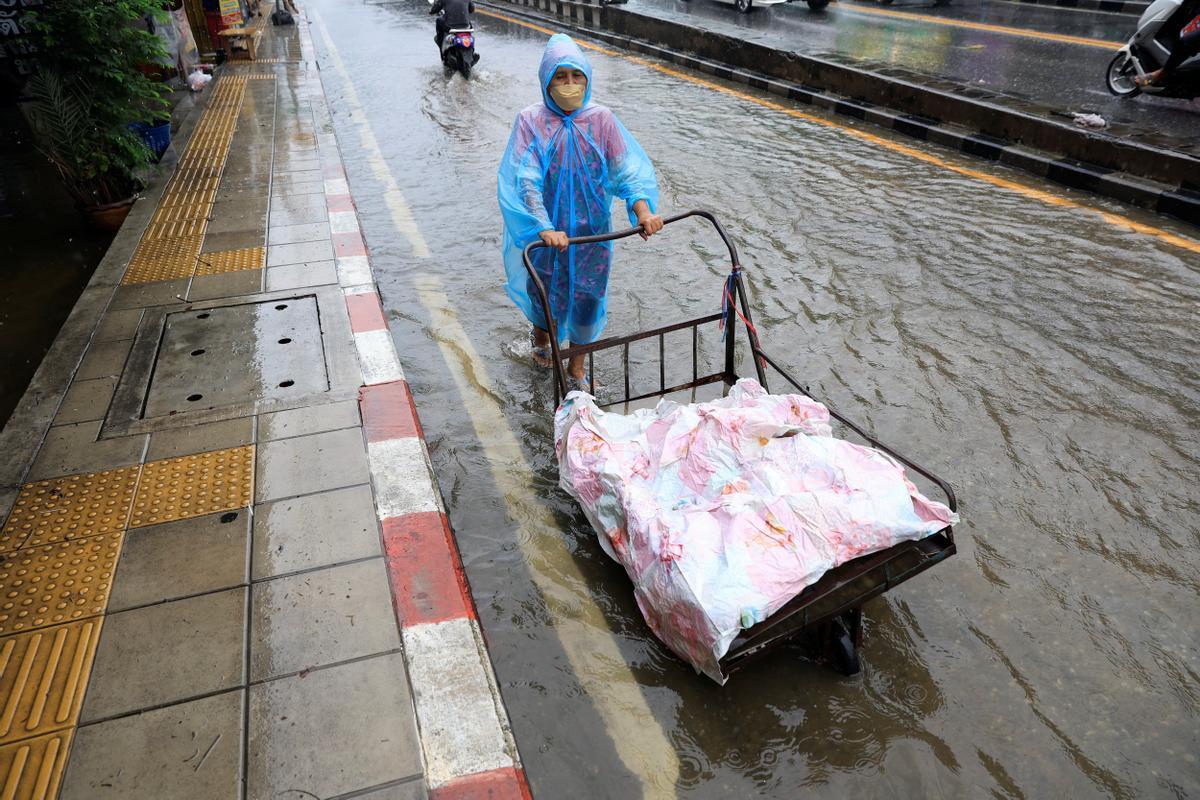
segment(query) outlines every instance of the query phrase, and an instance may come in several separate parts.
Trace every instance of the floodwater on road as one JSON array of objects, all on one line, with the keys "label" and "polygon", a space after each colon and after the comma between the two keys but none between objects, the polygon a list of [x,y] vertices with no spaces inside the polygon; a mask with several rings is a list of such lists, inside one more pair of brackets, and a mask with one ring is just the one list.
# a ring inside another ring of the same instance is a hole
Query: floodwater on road
[{"label": "floodwater on road", "polygon": [[[867,605],[862,675],[850,679],[782,652],[734,675],[724,688],[696,674],[656,641],[640,617],[625,572],[604,555],[578,507],[558,488],[552,441],[550,378],[528,360],[527,324],[503,294],[494,175],[516,112],[539,98],[535,75],[546,34],[480,15],[476,21],[481,62],[471,82],[442,75],[424,3],[311,0],[308,11],[337,132],[391,325],[419,410],[515,735],[536,797],[912,797],[1186,797],[1200,792],[1200,630],[1194,622],[1200,585],[1197,484],[1200,480],[1200,337],[1196,336],[1200,257],[1161,237],[1113,224],[1096,209],[1189,237],[1183,226],[907,140],[949,163],[1026,185],[1081,205],[1055,205],[963,175],[832,127],[658,71],[648,62],[592,52],[595,99],[612,107],[656,162],[664,211],[710,208],[727,224],[747,267],[756,322],[768,348],[840,410],[950,480],[961,497],[958,555]],[[725,264],[718,239],[694,221],[651,239],[619,242],[610,291],[610,333],[624,333],[717,310]]]}]

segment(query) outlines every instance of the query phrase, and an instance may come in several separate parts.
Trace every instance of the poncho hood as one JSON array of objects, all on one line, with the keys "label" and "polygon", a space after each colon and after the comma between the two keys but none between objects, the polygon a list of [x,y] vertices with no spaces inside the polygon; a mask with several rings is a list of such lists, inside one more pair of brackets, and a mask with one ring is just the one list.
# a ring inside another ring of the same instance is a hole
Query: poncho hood
[{"label": "poncho hood", "polygon": [[553,34],[546,44],[539,69],[539,79],[544,103],[550,109],[561,116],[571,116],[556,105],[549,92],[550,80],[560,66],[567,66],[581,70],[587,78],[587,86],[581,110],[587,107],[592,91],[592,70],[589,62],[573,39],[565,34]]}]

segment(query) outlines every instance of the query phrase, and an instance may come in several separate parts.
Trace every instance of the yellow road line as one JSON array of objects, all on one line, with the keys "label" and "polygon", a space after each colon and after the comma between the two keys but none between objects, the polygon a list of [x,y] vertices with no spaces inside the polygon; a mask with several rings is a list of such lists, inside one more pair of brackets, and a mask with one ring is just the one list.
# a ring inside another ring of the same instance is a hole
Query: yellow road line
[{"label": "yellow road line", "polygon": [[509,519],[521,521],[520,548],[534,581],[546,602],[545,607],[575,676],[601,716],[619,757],[629,770],[641,780],[644,798],[675,798],[680,766],[678,755],[646,701],[643,691],[617,644],[602,610],[587,592],[588,583],[560,532],[561,525],[530,483],[533,472],[498,400],[499,394],[487,373],[486,362],[475,351],[437,277],[421,274],[416,283],[418,298],[430,315],[430,328],[448,366],[457,363],[458,369],[450,369],[478,437],[487,454],[494,482],[504,497]]},{"label": "yellow road line", "polygon": [[413,256],[419,258],[429,258],[430,251],[407,202],[385,161],[378,143],[338,50],[334,44],[320,14],[314,10],[310,10],[310,15],[324,42],[334,67],[341,77],[345,88],[345,100],[350,110],[350,118],[358,135],[372,173],[384,186],[383,196],[396,226],[408,242]]},{"label": "yellow road line", "polygon": [[852,4],[840,4],[838,9],[849,13],[879,16],[905,20],[925,22],[945,26],[1062,43],[1073,44],[1109,50],[1116,50],[1123,46],[1124,42],[1115,42],[1007,26],[953,19],[917,13]]},{"label": "yellow road line", "polygon": [[[1109,224],[1150,236],[1190,252],[1200,253],[1200,242],[1156,227],[1137,222],[1123,215],[1102,211],[1069,199],[1013,181],[953,163],[941,157],[795,108],[693,75],[684,71],[577,39],[578,45],[605,55],[626,60],[655,70],[667,75],[809,122],[833,129],[883,148],[906,155],[912,158],[992,185],[1053,206],[1085,211],[1096,215]],[[548,34],[558,32],[489,10],[478,9],[478,13]]]}]

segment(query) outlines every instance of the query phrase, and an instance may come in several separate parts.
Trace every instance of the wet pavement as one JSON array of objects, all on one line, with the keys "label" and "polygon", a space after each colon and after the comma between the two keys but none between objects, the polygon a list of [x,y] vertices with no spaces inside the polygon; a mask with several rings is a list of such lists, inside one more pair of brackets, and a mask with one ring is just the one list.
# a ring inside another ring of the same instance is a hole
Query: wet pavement
[{"label": "wet pavement", "polygon": [[[6,711],[0,731],[0,783],[11,798],[235,798],[368,796],[412,800],[482,773],[492,786],[520,787],[519,771],[471,614],[461,596],[440,591],[441,604],[395,589],[386,550],[451,563],[438,499],[379,303],[305,28],[268,29],[256,63],[225,64],[186,119],[157,180],[152,180],[99,265],[71,314],[0,438],[0,679]],[[405,579],[429,591],[461,585],[455,571],[406,565]],[[427,615],[418,626],[398,609],[415,607]],[[446,674],[454,675],[454,698],[444,698]],[[447,716],[462,730],[447,737]]]},{"label": "wet pavement", "polygon": [[[1200,153],[1200,102],[1148,97],[1116,98],[1106,91],[1104,72],[1114,53],[1134,32],[1137,20],[1126,15],[1041,8],[1003,2],[963,2],[940,8],[902,8],[855,2],[839,2],[818,13],[799,2],[756,9],[745,15],[716,0],[630,0],[626,9],[817,57],[828,57],[902,79],[951,81],[961,87],[993,93],[992,102],[1012,101],[1060,122],[1071,122],[1074,112],[1099,113],[1124,138],[1195,154]],[[1045,34],[1094,40],[1090,44],[1041,38]],[[1012,32],[954,25],[960,23],[1019,29]]]},{"label": "wet pavement", "polygon": [[[709,207],[727,224],[748,267],[756,321],[769,348],[839,409],[952,481],[962,501],[958,556],[867,606],[863,675],[848,680],[782,652],[717,687],[669,655],[643,624],[623,570],[604,555],[578,508],[558,489],[550,419],[551,383],[528,359],[526,325],[503,293],[494,175],[516,111],[538,98],[535,73],[546,34],[478,15],[479,70],[470,82],[442,75],[423,3],[311,0],[314,36],[341,149],[379,277],[383,301],[421,416],[502,692],[535,797],[965,797],[1183,797],[1200,792],[1200,636],[1191,621],[1200,580],[1194,485],[1200,479],[1196,307],[1200,292],[1195,249],[1188,230],[1169,221],[872,129],[874,141],[740,97],[657,71],[649,62],[593,53],[597,99],[613,107],[656,162],[665,210]],[[623,333],[717,309],[723,268],[719,242],[698,226],[619,247],[610,299],[610,333]],[[726,19],[731,27],[776,37],[771,19],[790,20],[874,59],[980,66],[970,35],[939,28],[925,44],[895,21],[864,20],[847,33],[795,6],[740,19],[733,10],[695,0],[671,13]],[[1019,189],[1014,191],[909,157],[894,141]],[[1033,53],[1042,43],[988,38],[986,47]]]}]

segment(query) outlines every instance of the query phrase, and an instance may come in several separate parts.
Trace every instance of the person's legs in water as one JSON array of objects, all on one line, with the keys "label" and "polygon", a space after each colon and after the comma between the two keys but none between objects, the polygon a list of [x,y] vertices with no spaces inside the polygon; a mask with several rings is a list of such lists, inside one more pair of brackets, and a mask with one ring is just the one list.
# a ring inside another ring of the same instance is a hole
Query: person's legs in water
[{"label": "person's legs in water", "polygon": [[435,19],[435,34],[434,38],[435,44],[438,48],[440,55],[442,43],[447,32],[448,28],[445,23],[444,15],[439,14]]},{"label": "person's legs in water", "polygon": [[531,328],[531,351],[533,360],[538,366],[545,367],[549,367],[553,366],[551,345],[549,333],[545,330],[535,325]]},{"label": "person's legs in water", "polygon": [[[589,341],[599,338],[611,264],[611,250],[602,244],[577,246],[575,266],[576,282],[572,296],[571,319],[573,330],[593,331]],[[570,359],[567,374],[581,383],[588,383],[591,376],[586,376],[585,356],[577,356]]]}]

